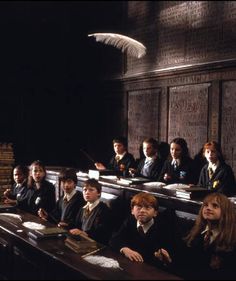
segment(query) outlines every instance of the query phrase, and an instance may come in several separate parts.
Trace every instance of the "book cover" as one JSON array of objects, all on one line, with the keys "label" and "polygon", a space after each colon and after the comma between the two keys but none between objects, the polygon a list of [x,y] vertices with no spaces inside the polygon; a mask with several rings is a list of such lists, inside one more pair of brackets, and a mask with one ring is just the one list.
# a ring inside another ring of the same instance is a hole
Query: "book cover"
[{"label": "book cover", "polygon": [[177,190],[176,191],[176,197],[178,197],[188,199],[193,199],[202,198],[206,196],[210,191],[205,188],[198,186],[193,186],[191,187],[185,188]]},{"label": "book cover", "polygon": [[150,182],[150,180],[146,178],[138,177],[130,177],[126,178],[119,178],[121,179],[117,181],[117,183],[124,184],[124,185],[137,184],[141,184],[145,183]]},{"label": "book cover", "polygon": [[32,230],[27,234],[32,238],[37,239],[54,238],[58,238],[65,237],[65,236],[67,233],[68,232],[64,229],[57,227],[46,227],[45,229],[37,230]]},{"label": "book cover", "polygon": [[80,237],[76,239],[71,237],[67,237],[65,240],[65,245],[73,251],[83,256],[94,253],[100,250],[105,247],[105,246],[93,240],[88,240],[81,237]]}]

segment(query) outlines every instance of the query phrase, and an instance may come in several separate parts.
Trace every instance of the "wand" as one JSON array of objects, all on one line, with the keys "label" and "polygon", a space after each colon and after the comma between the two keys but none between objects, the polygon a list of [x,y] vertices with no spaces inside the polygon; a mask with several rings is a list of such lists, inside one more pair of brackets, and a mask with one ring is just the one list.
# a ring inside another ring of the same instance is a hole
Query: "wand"
[{"label": "wand", "polygon": [[96,161],[86,152],[82,149],[79,150],[86,156],[87,160],[88,158],[94,165]]}]

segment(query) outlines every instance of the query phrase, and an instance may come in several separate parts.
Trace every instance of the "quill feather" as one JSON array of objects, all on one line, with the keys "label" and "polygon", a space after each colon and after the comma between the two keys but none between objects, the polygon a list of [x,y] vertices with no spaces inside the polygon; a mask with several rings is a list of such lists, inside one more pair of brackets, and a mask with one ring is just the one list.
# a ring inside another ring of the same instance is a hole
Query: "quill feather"
[{"label": "quill feather", "polygon": [[139,58],[143,57],[146,53],[146,48],[143,44],[136,40],[127,36],[119,34],[113,33],[95,33],[91,34],[88,34],[89,37],[95,37],[96,41],[99,42],[109,45],[111,45],[119,49],[123,52],[127,51],[127,54],[137,58]]}]

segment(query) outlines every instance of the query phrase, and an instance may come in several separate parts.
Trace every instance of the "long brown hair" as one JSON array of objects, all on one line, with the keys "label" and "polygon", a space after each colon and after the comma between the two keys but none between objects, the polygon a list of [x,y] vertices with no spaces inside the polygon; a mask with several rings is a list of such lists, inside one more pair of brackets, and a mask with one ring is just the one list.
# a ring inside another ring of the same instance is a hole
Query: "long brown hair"
[{"label": "long brown hair", "polygon": [[188,246],[191,246],[192,241],[206,228],[207,224],[207,220],[204,219],[202,214],[203,208],[207,203],[217,200],[216,201],[219,205],[221,209],[221,216],[218,223],[218,229],[219,233],[215,240],[216,251],[231,251],[236,245],[236,213],[235,208],[232,202],[224,195],[220,193],[212,193],[206,196],[201,207],[197,218],[194,225],[189,234],[184,240],[186,241]]},{"label": "long brown hair", "polygon": [[28,183],[28,187],[31,188],[32,188],[35,182],[32,176],[32,173],[33,167],[38,166],[42,168],[45,174],[44,179],[46,178],[46,168],[44,164],[39,160],[37,160],[33,162],[30,166],[29,170]]}]

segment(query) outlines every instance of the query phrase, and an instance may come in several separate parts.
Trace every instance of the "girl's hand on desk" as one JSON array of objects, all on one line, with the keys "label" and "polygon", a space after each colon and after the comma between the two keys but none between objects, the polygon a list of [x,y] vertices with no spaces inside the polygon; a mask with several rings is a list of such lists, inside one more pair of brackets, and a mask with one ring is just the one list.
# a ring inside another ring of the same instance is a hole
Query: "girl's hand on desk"
[{"label": "girl's hand on desk", "polygon": [[121,253],[123,253],[126,257],[132,261],[141,262],[143,262],[144,261],[142,257],[138,252],[134,251],[127,247],[125,247],[121,249]]}]

